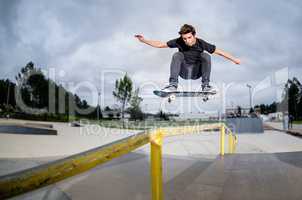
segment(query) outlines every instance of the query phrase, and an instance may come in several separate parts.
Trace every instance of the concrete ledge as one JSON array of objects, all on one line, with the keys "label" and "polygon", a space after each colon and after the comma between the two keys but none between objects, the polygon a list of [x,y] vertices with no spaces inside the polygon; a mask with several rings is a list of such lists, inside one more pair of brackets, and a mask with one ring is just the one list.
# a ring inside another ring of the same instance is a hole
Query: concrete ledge
[{"label": "concrete ledge", "polygon": [[264,131],[263,127],[263,123],[261,119],[259,118],[227,118],[226,122],[228,127],[235,132],[240,134],[241,133],[263,133]]},{"label": "concrete ledge", "polygon": [[10,134],[17,134],[36,135],[57,135],[57,130],[55,130],[51,128],[37,127],[36,125],[35,127],[31,125],[21,124],[0,124],[0,135],[1,133]]},{"label": "concrete ledge", "polygon": [[32,127],[35,127],[48,128],[52,129],[53,127],[53,125],[52,124],[40,123],[26,123],[24,124]]}]

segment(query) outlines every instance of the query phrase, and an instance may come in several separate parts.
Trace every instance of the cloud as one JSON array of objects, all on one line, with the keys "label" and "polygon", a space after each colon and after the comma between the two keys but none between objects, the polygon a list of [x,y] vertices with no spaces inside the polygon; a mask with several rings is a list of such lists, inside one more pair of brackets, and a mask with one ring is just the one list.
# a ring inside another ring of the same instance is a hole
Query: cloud
[{"label": "cloud", "polygon": [[[110,70],[119,70],[115,75],[108,77],[101,87],[109,105],[112,101],[112,91],[115,79],[127,72],[138,86],[151,82],[161,87],[168,81],[170,60],[175,49],[155,49],[138,42],[132,35],[139,33],[144,34],[146,38],[165,41],[178,37],[177,33],[180,26],[184,23],[193,24],[197,29],[198,36],[206,40],[242,59],[242,66],[236,66],[220,57],[212,56],[212,82],[234,83],[251,82],[256,83],[283,67],[289,67],[290,76],[302,77],[300,49],[301,43],[302,3],[296,0],[282,1],[241,1],[237,0],[219,1],[194,1],[186,2],[177,0],[159,1],[140,1],[136,0],[122,1],[91,0],[85,1],[61,1],[15,0],[15,1],[0,1],[0,78],[13,78],[27,62],[32,61],[38,66],[47,70],[51,67],[55,69],[57,73],[66,72],[63,77],[58,76],[58,81],[78,83],[88,81],[100,87],[102,72]],[[150,94],[153,89],[150,85],[142,89],[142,94]],[[240,88],[236,94],[249,98],[245,92],[246,88]],[[158,99],[145,100],[144,104],[158,104]],[[219,102],[212,102],[211,107],[219,107]],[[235,101],[238,96],[232,95],[229,101]],[[199,82],[193,82],[194,87],[199,87]]]}]

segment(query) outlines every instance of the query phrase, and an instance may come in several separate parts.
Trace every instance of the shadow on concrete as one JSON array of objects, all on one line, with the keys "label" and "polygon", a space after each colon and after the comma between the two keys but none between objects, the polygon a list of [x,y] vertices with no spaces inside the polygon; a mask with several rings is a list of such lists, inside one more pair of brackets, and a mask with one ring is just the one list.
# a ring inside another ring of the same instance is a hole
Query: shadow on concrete
[{"label": "shadow on concrete", "polygon": [[33,127],[22,125],[0,125],[0,134],[2,133],[9,134],[13,134],[38,135],[57,135],[57,130],[51,129],[52,128],[35,127],[31,126]]}]

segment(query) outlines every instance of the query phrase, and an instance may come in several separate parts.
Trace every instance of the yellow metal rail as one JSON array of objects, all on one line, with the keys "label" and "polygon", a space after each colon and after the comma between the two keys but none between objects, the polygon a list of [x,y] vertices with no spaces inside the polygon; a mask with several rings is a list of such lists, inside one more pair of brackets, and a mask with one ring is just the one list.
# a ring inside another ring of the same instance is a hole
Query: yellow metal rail
[{"label": "yellow metal rail", "polygon": [[98,165],[109,161],[114,158],[119,157],[132,151],[137,148],[149,143],[150,139],[150,133],[147,132],[134,135],[118,141],[72,156],[53,162],[43,165],[4,176],[0,176],[0,199],[2,199],[18,195],[44,186],[49,185],[72,176],[86,171]]},{"label": "yellow metal rail", "polygon": [[161,130],[157,130],[152,136],[150,141],[151,145],[151,186],[152,194],[151,192],[152,198],[154,200],[162,200],[163,198],[163,187],[162,168],[162,153],[163,133],[165,133]]},{"label": "yellow metal rail", "polygon": [[75,155],[37,167],[0,177],[0,199],[6,198],[14,196],[49,185],[64,179],[86,171],[98,165],[109,161],[115,158],[128,153],[150,142],[151,146],[151,178],[152,200],[163,200],[162,153],[163,137],[175,136],[181,134],[196,133],[207,130],[220,130],[220,155],[225,155],[225,134],[228,134],[229,138],[228,143],[229,153],[234,153],[237,141],[237,137],[222,123],[204,125],[166,128],[159,129],[152,131],[143,132],[126,138],[82,153]]},{"label": "yellow metal rail", "polygon": [[225,153],[225,135],[228,134],[228,153],[233,154],[235,151],[235,147],[237,143],[237,138],[227,126],[222,123],[217,124],[205,125],[190,127],[181,127],[171,128],[159,129],[153,133],[153,135],[151,138],[151,172],[152,200],[163,200],[163,193],[162,162],[162,146],[164,137],[173,136],[183,134],[198,132],[206,130],[219,129],[220,131],[220,154],[222,157]]},{"label": "yellow metal rail", "polygon": [[236,134],[233,133],[227,126],[223,124],[223,127],[226,131],[228,135],[228,144],[229,150],[228,150],[230,154],[235,153],[236,149],[236,145],[238,141],[238,139],[236,135]]}]

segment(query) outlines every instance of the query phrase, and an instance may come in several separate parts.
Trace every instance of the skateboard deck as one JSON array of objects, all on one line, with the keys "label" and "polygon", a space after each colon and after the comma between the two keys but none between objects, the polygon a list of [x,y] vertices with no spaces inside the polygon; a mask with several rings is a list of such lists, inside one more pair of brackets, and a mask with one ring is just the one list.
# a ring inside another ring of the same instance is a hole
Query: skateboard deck
[{"label": "skateboard deck", "polygon": [[206,101],[210,98],[207,98],[211,95],[214,95],[218,92],[214,91],[181,91],[169,92],[165,92],[160,90],[157,90],[153,91],[153,93],[158,96],[163,98],[167,97],[169,102],[173,101],[176,97],[202,97],[203,101]]}]

